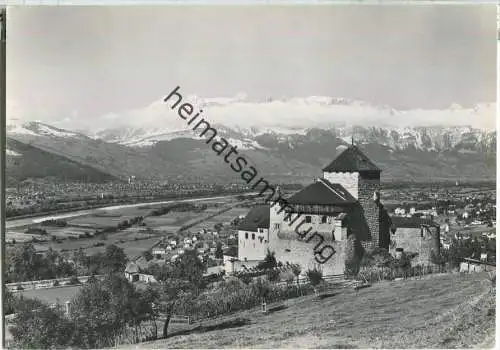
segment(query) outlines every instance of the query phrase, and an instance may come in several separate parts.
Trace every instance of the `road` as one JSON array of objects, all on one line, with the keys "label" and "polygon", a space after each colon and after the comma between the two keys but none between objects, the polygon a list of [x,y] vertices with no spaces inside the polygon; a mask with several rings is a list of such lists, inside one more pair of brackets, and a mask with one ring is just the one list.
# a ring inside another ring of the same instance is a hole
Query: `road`
[{"label": "road", "polygon": [[62,219],[79,217],[107,211],[120,210],[118,209],[138,207],[145,205],[156,205],[173,203],[184,202],[196,202],[233,197],[243,194],[247,195],[258,194],[257,192],[253,193],[245,193],[228,195],[211,197],[194,198],[179,200],[173,200],[154,202],[144,202],[132,204],[117,205],[95,209],[85,210],[80,210],[61,214],[19,219],[17,219],[6,221],[6,229],[25,226],[39,223],[46,220],[53,219]]}]

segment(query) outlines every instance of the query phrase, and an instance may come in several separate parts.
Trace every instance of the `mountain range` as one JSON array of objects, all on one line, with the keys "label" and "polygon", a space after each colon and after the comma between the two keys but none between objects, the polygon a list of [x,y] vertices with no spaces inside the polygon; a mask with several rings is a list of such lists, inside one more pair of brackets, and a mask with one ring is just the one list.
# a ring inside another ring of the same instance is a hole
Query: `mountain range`
[{"label": "mountain range", "polygon": [[[205,118],[217,132],[238,149],[258,169],[259,174],[270,180],[284,182],[308,182],[313,177],[321,175],[321,168],[331,161],[342,149],[354,142],[383,170],[383,179],[420,181],[439,180],[494,180],[496,165],[496,141],[494,104],[484,104],[468,109],[456,105],[442,111],[432,110],[398,111],[388,107],[378,107],[354,100],[313,97],[303,99],[271,100],[261,103],[249,103],[240,95],[232,99],[201,99],[191,96],[185,99],[206,112]],[[143,109],[102,117],[99,121],[99,128],[70,121],[53,125],[41,122],[9,123],[7,130],[8,142],[7,152],[11,182],[45,175],[29,168],[30,162],[18,162],[24,157],[32,157],[25,148],[41,150],[38,157],[59,157],[67,162],[50,160],[54,167],[61,169],[54,174],[72,174],[78,178],[85,177],[104,181],[114,178],[126,178],[133,175],[137,178],[174,181],[233,182],[242,181],[206,143],[166,103],[159,101]],[[78,164],[82,167],[78,170],[67,164]]]}]

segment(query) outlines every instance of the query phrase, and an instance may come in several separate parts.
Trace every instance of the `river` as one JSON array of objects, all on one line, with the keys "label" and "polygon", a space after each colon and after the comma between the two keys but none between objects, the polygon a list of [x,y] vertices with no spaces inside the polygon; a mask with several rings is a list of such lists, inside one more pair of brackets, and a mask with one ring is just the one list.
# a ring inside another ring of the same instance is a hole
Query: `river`
[{"label": "river", "polygon": [[226,198],[231,197],[235,197],[242,194],[247,195],[256,194],[258,193],[243,193],[237,194],[219,196],[198,198],[194,198],[179,200],[180,199],[154,202],[144,202],[131,204],[117,205],[95,209],[74,211],[61,214],[34,217],[30,218],[16,219],[5,221],[6,229],[25,226],[39,223],[46,220],[55,219],[61,219],[72,218],[89,215],[106,211],[111,211],[126,208],[131,208],[146,205],[156,205],[173,203],[184,202],[195,202]]}]

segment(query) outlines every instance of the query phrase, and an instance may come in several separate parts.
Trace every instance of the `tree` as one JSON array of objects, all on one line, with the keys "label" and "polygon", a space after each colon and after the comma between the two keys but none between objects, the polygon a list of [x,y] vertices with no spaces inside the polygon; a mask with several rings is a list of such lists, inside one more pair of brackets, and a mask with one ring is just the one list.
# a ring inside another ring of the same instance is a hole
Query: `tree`
[{"label": "tree", "polygon": [[392,264],[394,259],[387,249],[383,248],[376,248],[370,252],[366,252],[361,260],[360,265],[364,267],[370,266],[379,267],[388,267]]},{"label": "tree", "polygon": [[28,304],[24,304],[22,308],[16,315],[13,326],[10,329],[15,343],[15,347],[22,348],[61,348],[70,346],[71,335],[73,332],[73,325],[63,314],[59,309],[51,309],[48,305],[44,304],[39,305],[36,309],[32,309],[32,305]]},{"label": "tree", "polygon": [[221,242],[217,242],[216,247],[215,257],[218,259],[223,259],[223,253],[222,244]]},{"label": "tree", "polygon": [[123,249],[115,245],[111,244],[106,247],[105,256],[106,260],[106,264],[105,269],[110,273],[118,272],[122,272],[125,268],[128,259]]},{"label": "tree", "polygon": [[298,287],[300,291],[300,288],[299,277],[302,271],[301,266],[297,264],[293,264],[292,266],[291,264],[291,269],[293,274],[295,275],[297,283],[297,287]]},{"label": "tree", "polygon": [[145,251],[144,251],[142,255],[147,262],[148,260],[148,262],[152,260],[153,258],[153,257],[152,253],[148,250],[147,250]]},{"label": "tree", "polygon": [[260,297],[262,302],[266,302],[267,298],[271,291],[271,287],[268,282],[261,278],[257,278],[252,284],[252,289],[254,293]]},{"label": "tree", "polygon": [[280,271],[279,271],[275,269],[269,269],[267,273],[268,280],[271,282],[278,282],[280,279]]},{"label": "tree", "polygon": [[199,258],[195,250],[188,250],[178,258],[177,261],[166,269],[169,269],[168,273],[170,277],[176,279],[185,280],[189,282],[194,288],[199,289],[203,286],[203,276],[206,271],[206,267],[203,263]]},{"label": "tree", "polygon": [[323,274],[321,270],[315,267],[314,269],[309,269],[306,274],[308,279],[309,279],[310,284],[313,286],[316,296],[318,295],[317,288],[317,287],[321,282],[323,279]]},{"label": "tree", "polygon": [[16,303],[16,299],[12,292],[4,285],[3,286],[3,290],[4,292],[3,297],[3,301],[4,313],[7,315],[14,313],[15,313]]},{"label": "tree", "polygon": [[41,255],[37,254],[33,244],[29,243],[24,244],[16,247],[10,259],[8,274],[8,279],[11,281],[25,281],[42,279],[40,275],[40,270],[46,266],[44,259]]},{"label": "tree", "polygon": [[103,281],[95,280],[84,285],[79,294],[71,301],[70,312],[71,318],[76,325],[72,343],[85,348],[102,348],[116,345],[116,339],[126,326],[131,326],[135,331],[135,338],[138,339],[138,329],[141,322],[150,317],[152,312],[151,308],[136,290],[133,285],[122,276],[118,275],[110,275]]},{"label": "tree", "polygon": [[187,302],[191,302],[200,292],[203,286],[203,275],[206,270],[206,268],[202,261],[197,256],[196,251],[191,251],[187,250],[173,265],[165,266],[154,275],[155,279],[161,283],[155,286],[156,292],[150,294],[156,294],[158,297],[157,302],[159,310],[165,315],[165,320],[163,328],[163,336],[165,339],[168,335],[168,327],[176,305]]},{"label": "tree", "polygon": [[264,270],[267,269],[271,269],[277,266],[277,262],[274,251],[270,251],[268,247],[265,259],[260,263],[258,264],[257,268],[260,269]]}]

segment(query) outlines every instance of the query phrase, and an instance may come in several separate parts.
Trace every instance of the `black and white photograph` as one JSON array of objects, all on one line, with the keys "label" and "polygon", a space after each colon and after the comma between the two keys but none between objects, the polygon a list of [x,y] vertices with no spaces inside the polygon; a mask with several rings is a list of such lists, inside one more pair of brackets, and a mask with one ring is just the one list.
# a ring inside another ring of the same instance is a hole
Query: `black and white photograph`
[{"label": "black and white photograph", "polygon": [[2,347],[9,349],[240,349],[494,349],[496,344],[497,62],[497,6],[493,4],[346,2],[339,4],[205,2],[179,4],[133,5],[47,6],[10,5],[1,9],[0,102],[1,129]]}]

